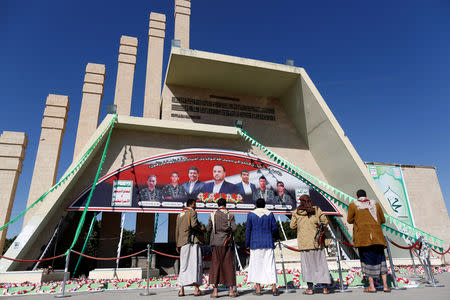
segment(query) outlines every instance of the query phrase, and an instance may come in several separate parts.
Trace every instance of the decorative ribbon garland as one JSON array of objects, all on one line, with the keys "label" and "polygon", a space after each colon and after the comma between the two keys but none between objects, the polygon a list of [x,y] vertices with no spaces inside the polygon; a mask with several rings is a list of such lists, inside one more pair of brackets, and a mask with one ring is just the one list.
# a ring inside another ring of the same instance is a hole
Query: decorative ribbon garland
[{"label": "decorative ribbon garland", "polygon": [[81,217],[72,243],[68,250],[67,249],[66,255],[68,255],[75,245],[78,239],[85,221],[86,216],[89,205],[92,198],[93,193],[97,184],[102,167],[106,157],[107,150],[110,140],[113,129],[118,115],[117,116],[117,112],[112,119],[110,124],[108,136],[105,145],[103,152],[97,171],[94,181],[87,200]]},{"label": "decorative ribbon garland", "polygon": [[74,167],[69,171],[53,186],[42,195],[28,207],[23,211],[4,225],[0,227],[0,231],[7,227],[11,224],[15,222],[32,208],[38,203],[43,201],[46,197],[49,194],[55,190],[68,180],[70,176],[74,175],[76,171],[80,168],[90,155],[96,147],[107,131],[110,127],[112,127],[117,118],[117,114],[116,114],[105,129],[78,161]]},{"label": "decorative ribbon garland", "polygon": [[[237,132],[243,137],[243,139],[262,150],[264,154],[274,161],[287,171],[292,175],[305,183],[324,197],[345,209],[348,209],[348,204],[357,200],[355,198],[336,188],[324,182],[318,178],[306,172],[270,150],[258,142],[253,138],[243,129],[236,127]],[[443,240],[433,236],[402,221],[384,213],[387,223],[396,225],[398,227],[402,227],[407,233],[400,232],[399,230],[388,225],[382,224],[382,227],[387,231],[403,237],[411,237],[415,239],[423,235],[425,240],[433,248],[442,250]],[[436,242],[439,246],[431,245]],[[331,195],[332,194],[336,195],[336,197]]]}]

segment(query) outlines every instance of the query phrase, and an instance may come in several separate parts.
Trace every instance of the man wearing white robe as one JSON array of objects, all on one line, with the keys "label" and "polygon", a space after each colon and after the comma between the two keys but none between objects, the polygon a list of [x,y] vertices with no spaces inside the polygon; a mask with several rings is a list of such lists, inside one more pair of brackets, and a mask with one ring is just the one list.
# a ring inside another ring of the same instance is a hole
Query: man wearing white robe
[{"label": "man wearing white robe", "polygon": [[279,239],[278,227],[274,215],[269,210],[265,209],[265,200],[261,198],[256,200],[256,209],[251,212],[247,215],[245,244],[246,248],[250,248],[250,258],[248,272],[248,282],[256,283],[255,295],[262,295],[261,290],[261,284],[271,284],[273,296],[278,296],[279,293],[276,287],[277,280],[277,276],[274,252],[275,245],[274,242]]},{"label": "man wearing white robe", "polygon": [[177,216],[176,225],[176,242],[177,252],[180,253],[180,269],[178,279],[178,283],[180,286],[179,296],[185,296],[184,286],[195,286],[194,296],[199,296],[204,294],[199,288],[202,283],[203,265],[201,249],[199,244],[201,240],[195,235],[189,233],[204,231],[204,226],[201,227],[197,219],[196,204],[195,200],[191,199],[187,201],[186,206],[181,213]]}]

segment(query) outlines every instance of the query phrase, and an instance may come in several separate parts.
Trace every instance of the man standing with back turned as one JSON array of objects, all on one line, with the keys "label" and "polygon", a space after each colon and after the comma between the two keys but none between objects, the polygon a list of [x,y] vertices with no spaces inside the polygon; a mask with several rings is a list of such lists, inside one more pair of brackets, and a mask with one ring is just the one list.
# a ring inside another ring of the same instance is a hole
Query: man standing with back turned
[{"label": "man standing with back turned", "polygon": [[274,251],[275,246],[274,241],[279,240],[278,226],[273,213],[266,209],[265,208],[265,200],[261,198],[256,201],[256,209],[249,213],[247,217],[245,240],[245,244],[246,248],[250,248],[250,257],[248,271],[248,282],[256,283],[256,290],[253,294],[258,296],[262,295],[261,288],[261,284],[271,284],[273,297],[279,295],[276,285],[277,281],[277,276]]},{"label": "man standing with back turned", "polygon": [[382,277],[383,285],[383,291],[387,293],[391,292],[387,280],[387,265],[384,250],[387,246],[386,240],[382,229],[381,224],[385,223],[385,219],[384,214],[379,203],[374,200],[368,199],[365,190],[358,190],[357,193],[358,200],[349,204],[347,220],[349,224],[353,224],[353,235],[354,247],[358,248],[361,264],[362,273],[368,278],[369,283],[369,287],[365,288],[363,292],[372,293],[376,293],[376,289],[374,283],[374,278]]},{"label": "man standing with back turned", "polygon": [[188,286],[192,285],[195,287],[194,296],[200,296],[204,294],[199,288],[202,283],[203,265],[202,256],[199,239],[195,233],[200,233],[205,228],[201,228],[197,218],[196,203],[194,199],[190,199],[186,202],[186,206],[181,213],[177,216],[176,225],[176,244],[177,250],[180,254],[180,269],[178,279],[178,283],[181,287],[178,296],[184,296],[184,286]]},{"label": "man standing with back turned", "polygon": [[236,276],[234,262],[234,249],[231,236],[237,229],[234,216],[226,208],[226,199],[220,198],[217,203],[218,205],[218,210],[212,213],[208,222],[207,231],[211,233],[210,238],[210,244],[213,248],[209,277],[209,283],[214,285],[214,289],[211,295],[212,298],[218,298],[218,285],[223,284],[229,286],[229,297],[235,297],[239,295],[234,290],[234,286],[236,286]]}]

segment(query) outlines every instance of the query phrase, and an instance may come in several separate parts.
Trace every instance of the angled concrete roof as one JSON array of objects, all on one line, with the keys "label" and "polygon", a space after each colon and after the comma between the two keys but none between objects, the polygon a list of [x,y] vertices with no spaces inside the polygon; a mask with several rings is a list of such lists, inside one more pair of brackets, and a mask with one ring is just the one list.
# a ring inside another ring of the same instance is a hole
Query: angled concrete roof
[{"label": "angled concrete roof", "polygon": [[298,78],[302,68],[250,59],[195,50],[172,47],[172,49],[166,73],[165,83],[169,85],[173,84],[201,88],[205,88],[246,95],[261,96],[279,98]]},{"label": "angled concrete roof", "polygon": [[393,214],[392,209],[372,178],[363,162],[319,92],[303,68],[202,51],[172,47],[166,74],[165,84],[224,91],[235,94],[278,98],[281,102],[303,140],[309,148],[317,163],[323,172],[329,184],[351,195],[355,194],[355,187],[362,188],[367,191],[369,197],[376,198],[382,203],[387,213]]}]

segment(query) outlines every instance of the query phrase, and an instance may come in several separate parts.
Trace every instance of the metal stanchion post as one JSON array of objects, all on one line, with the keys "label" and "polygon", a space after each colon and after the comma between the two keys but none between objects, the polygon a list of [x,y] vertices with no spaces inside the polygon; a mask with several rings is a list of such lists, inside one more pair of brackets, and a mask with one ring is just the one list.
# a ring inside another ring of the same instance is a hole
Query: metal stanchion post
[{"label": "metal stanchion post", "polygon": [[342,273],[342,271],[340,259],[341,253],[340,247],[340,243],[335,237],[334,242],[335,240],[337,262],[338,264],[338,269],[340,284],[340,289],[336,291],[342,293],[351,292],[353,292],[347,288],[346,290],[344,287]]},{"label": "metal stanchion post", "polygon": [[155,293],[150,293],[149,289],[150,273],[150,244],[148,244],[147,247],[147,262],[146,267],[147,279],[146,292],[144,293],[140,293],[141,296],[146,296],[155,295]]},{"label": "metal stanchion post", "polygon": [[64,277],[62,287],[62,294],[58,295],[55,295],[56,298],[60,298],[69,297],[72,295],[65,294],[65,289],[67,277],[68,270],[70,258],[70,252],[71,254],[70,250],[66,256],[66,260],[64,272]]},{"label": "metal stanchion post", "polygon": [[429,250],[428,255],[426,260],[428,264],[429,275],[430,273],[431,284],[428,284],[425,286],[430,287],[443,287],[445,286],[441,284],[437,284],[435,279],[434,276],[431,264],[431,260],[430,259],[431,251],[429,247],[428,252]]},{"label": "metal stanchion post", "polygon": [[423,277],[418,274],[418,272],[417,267],[416,267],[412,251],[412,249],[409,249],[410,256],[411,258],[414,271],[414,275],[410,277],[415,278],[421,278]]},{"label": "metal stanchion post", "polygon": [[420,255],[419,257],[419,261],[422,266],[423,271],[424,269],[424,273],[426,276],[426,281],[427,283],[431,283],[431,278],[429,272],[428,266],[426,264],[426,259],[424,258],[425,259],[420,258]]},{"label": "metal stanchion post", "polygon": [[238,263],[239,269],[241,273],[243,271],[243,269],[239,256],[237,249],[236,243],[232,243],[234,244],[235,253],[235,257]]},{"label": "metal stanchion post", "polygon": [[[426,276],[427,277],[426,282],[430,284],[432,283],[431,275],[430,275],[426,259],[426,254],[428,254],[424,251],[422,252],[424,256],[422,259],[420,255],[418,255],[418,257],[419,261],[422,266],[422,268],[424,271],[424,273]],[[422,244],[423,246],[423,236],[419,237],[419,240]]]},{"label": "metal stanchion post", "polygon": [[285,292],[288,293],[295,293],[296,291],[292,289],[289,289],[288,286],[287,278],[285,269],[284,260],[283,256],[282,251],[281,241],[279,239],[278,243],[280,251],[280,256],[282,265],[283,273],[285,284]]},{"label": "metal stanchion post", "polygon": [[386,242],[387,246],[387,249],[389,260],[390,265],[393,279],[394,285],[395,286],[390,289],[397,290],[406,290],[406,287],[399,287],[397,284],[397,280],[395,272],[395,266],[394,266],[392,257],[389,244],[389,240],[385,237]]}]

